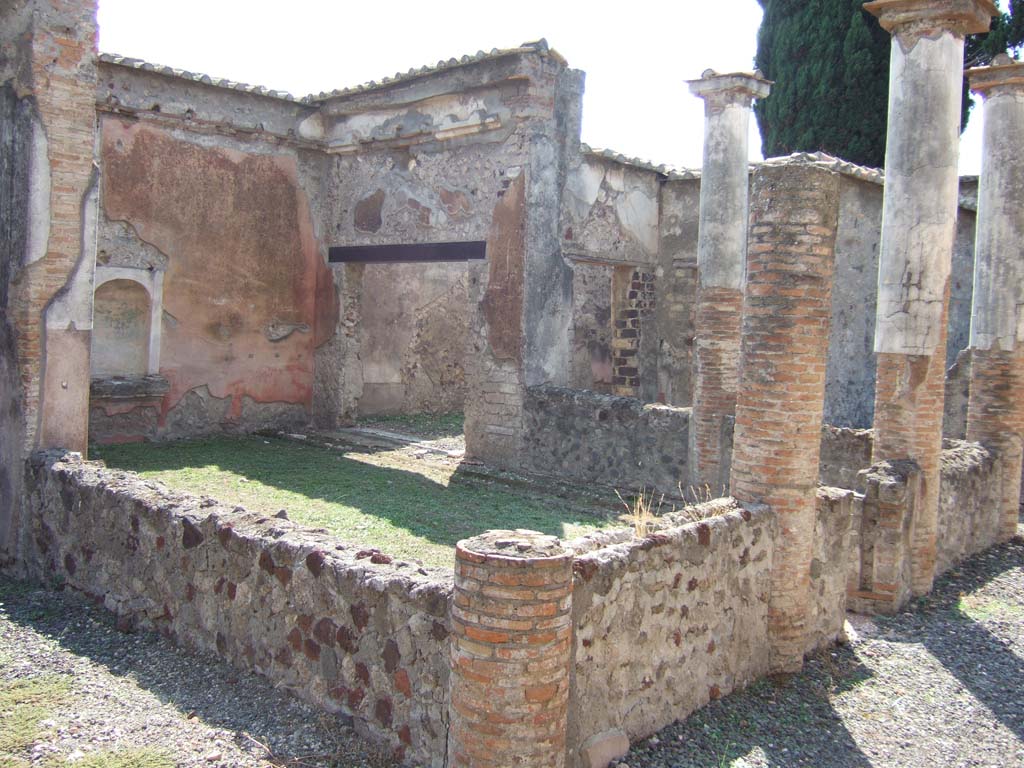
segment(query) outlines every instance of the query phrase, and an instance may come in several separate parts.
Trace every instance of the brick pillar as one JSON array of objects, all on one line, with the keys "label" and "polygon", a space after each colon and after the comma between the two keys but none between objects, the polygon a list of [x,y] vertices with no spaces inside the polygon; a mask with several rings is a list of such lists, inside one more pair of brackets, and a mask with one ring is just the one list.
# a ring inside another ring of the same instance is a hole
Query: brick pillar
[{"label": "brick pillar", "polygon": [[918,596],[931,590],[935,569],[949,285],[958,203],[958,158],[964,35],[988,30],[990,19],[997,11],[991,0],[878,0],[864,5],[892,35],[885,187],[880,251],[875,342],[877,357],[873,462],[908,458],[917,462],[922,472],[922,498],[916,507],[911,552],[912,590]]},{"label": "brick pillar", "polygon": [[94,168],[96,112],[96,0],[0,2],[0,208],[0,519],[0,566],[17,560],[19,549],[22,459],[35,448],[64,447],[84,452],[87,446],[88,409],[98,176]]},{"label": "brick pillar", "polygon": [[719,74],[707,69],[700,80],[689,81],[690,91],[705,101],[705,129],[698,232],[698,281],[695,320],[695,349],[696,369],[693,412],[693,484],[708,484],[717,496],[727,481],[723,468],[723,429],[735,412],[740,349],[740,332],[747,239],[749,174],[748,147],[749,120],[753,99],[767,97],[771,84],[756,73]]},{"label": "brick pillar", "polygon": [[968,408],[967,437],[994,449],[1002,459],[1002,501],[1000,535],[1004,541],[1016,535],[1019,516],[1022,459],[1024,455],[1024,334],[1024,250],[1024,221],[1020,212],[1024,205],[1024,160],[1020,155],[1024,142],[1024,65],[1001,55],[988,67],[968,71],[972,90],[985,96],[985,124],[975,252],[975,273],[970,346],[972,350],[970,396]]},{"label": "brick pillar", "polygon": [[572,553],[564,549],[557,538],[530,531],[493,531],[459,542],[456,549],[455,596],[452,610],[451,747],[452,765],[479,768],[565,766],[571,632]]},{"label": "brick pillar", "polygon": [[839,188],[838,175],[811,164],[789,164],[764,166],[755,173],[743,317],[739,394],[731,475],[731,493],[740,502],[768,504],[778,516],[780,532],[774,555],[769,620],[770,664],[773,671],[799,671],[806,646],[817,483],[823,413]]},{"label": "brick pillar", "polygon": [[865,489],[859,527],[857,531],[859,558],[850,563],[847,596],[849,609],[862,613],[892,615],[898,612],[911,597],[910,549],[911,529],[916,504],[920,501],[921,473],[916,463],[910,460],[882,462],[860,472],[857,483]]}]

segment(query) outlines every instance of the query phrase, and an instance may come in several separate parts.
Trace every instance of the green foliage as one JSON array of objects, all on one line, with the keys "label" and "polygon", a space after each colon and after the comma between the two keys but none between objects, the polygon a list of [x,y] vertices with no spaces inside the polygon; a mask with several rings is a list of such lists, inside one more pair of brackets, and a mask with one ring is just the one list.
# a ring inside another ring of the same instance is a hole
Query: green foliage
[{"label": "green foliage", "polygon": [[[862,0],[758,0],[764,10],[755,64],[774,84],[771,96],[755,105],[765,156],[778,156],[800,151],[823,151],[855,163],[875,167],[883,167],[888,106],[888,76],[891,39],[872,15],[862,10]],[[1010,0],[1009,12],[993,20],[991,33],[968,38],[965,53],[965,66],[977,66],[989,63],[994,55],[1006,50],[1019,52],[1024,41],[1024,0]],[[965,85],[963,127],[967,124],[971,102]]]}]

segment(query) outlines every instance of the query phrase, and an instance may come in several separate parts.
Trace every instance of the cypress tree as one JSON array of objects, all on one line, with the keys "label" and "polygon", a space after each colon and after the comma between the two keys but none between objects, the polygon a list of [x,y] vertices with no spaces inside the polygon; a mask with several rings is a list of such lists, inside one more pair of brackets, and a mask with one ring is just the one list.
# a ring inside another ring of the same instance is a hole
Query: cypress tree
[{"label": "cypress tree", "polygon": [[[880,167],[884,164],[888,95],[888,76],[891,37],[863,7],[863,0],[759,0],[765,14],[759,31],[755,65],[770,79],[775,81],[771,96],[754,105],[766,157],[802,151],[823,151],[861,165]],[[1019,51],[1024,39],[1024,0],[1010,0],[1009,13],[994,19],[990,34],[968,37],[965,53],[965,66],[979,66],[989,63],[994,55],[1005,50]],[[970,96],[965,84],[963,124],[965,128],[971,105]]]}]

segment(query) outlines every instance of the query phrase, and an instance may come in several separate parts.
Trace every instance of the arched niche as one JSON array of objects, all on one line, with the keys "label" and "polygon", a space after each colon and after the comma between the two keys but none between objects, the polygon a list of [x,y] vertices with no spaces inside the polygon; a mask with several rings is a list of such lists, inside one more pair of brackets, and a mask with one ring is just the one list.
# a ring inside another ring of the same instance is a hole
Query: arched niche
[{"label": "arched niche", "polygon": [[161,283],[162,273],[128,268],[99,268],[97,272],[94,299],[91,364],[91,374],[93,378],[117,376],[138,376],[157,373],[159,368],[160,319],[162,299]]}]

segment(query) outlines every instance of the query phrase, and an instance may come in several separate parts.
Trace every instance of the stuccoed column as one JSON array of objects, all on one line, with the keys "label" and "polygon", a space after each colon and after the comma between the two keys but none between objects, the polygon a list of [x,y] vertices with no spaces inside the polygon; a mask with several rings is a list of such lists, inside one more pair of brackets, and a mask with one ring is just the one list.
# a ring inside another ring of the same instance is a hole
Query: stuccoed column
[{"label": "stuccoed column", "polygon": [[749,197],[748,142],[750,116],[753,99],[768,97],[771,83],[756,73],[719,74],[707,69],[699,80],[688,81],[691,92],[705,101],[705,131],[700,196],[698,247],[698,281],[695,318],[696,373],[695,377],[692,440],[694,461],[692,481],[699,486],[707,484],[715,496],[720,495],[727,481],[723,451],[723,434],[727,419],[735,415],[739,363],[744,275],[746,258]]},{"label": "stuccoed column", "polygon": [[972,363],[967,438],[994,448],[1003,460],[1003,495],[999,538],[1006,541],[1016,535],[1020,500],[1022,451],[1024,447],[1024,286],[1024,149],[1024,63],[1015,62],[1005,55],[995,58],[992,66],[968,71],[971,89],[984,96],[983,162],[979,190],[971,335]]},{"label": "stuccoed column", "polygon": [[885,186],[879,268],[875,344],[877,356],[873,462],[906,458],[915,459],[922,471],[922,491],[911,544],[912,592],[918,595],[930,592],[935,569],[949,285],[958,201],[958,159],[964,36],[986,31],[997,9],[991,0],[878,0],[864,5],[892,35]]}]

